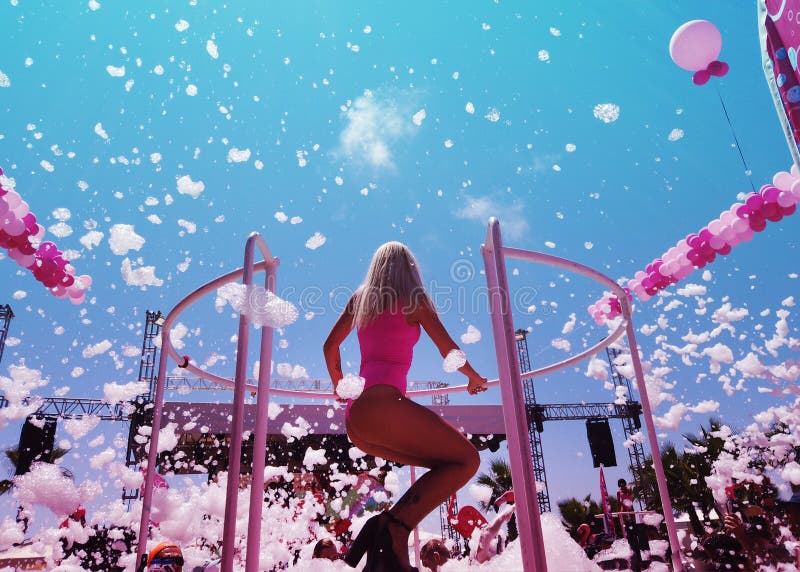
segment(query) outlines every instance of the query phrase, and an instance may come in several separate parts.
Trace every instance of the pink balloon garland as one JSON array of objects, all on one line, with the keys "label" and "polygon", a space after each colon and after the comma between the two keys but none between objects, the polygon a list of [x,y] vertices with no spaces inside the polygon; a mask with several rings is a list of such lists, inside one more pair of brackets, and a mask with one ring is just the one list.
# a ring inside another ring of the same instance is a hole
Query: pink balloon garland
[{"label": "pink balloon garland", "polygon": [[[51,291],[54,296],[61,298],[68,298],[74,304],[82,304],[85,299],[85,290],[91,286],[92,280],[88,275],[75,276],[75,269],[52,241],[39,242],[45,235],[45,228],[38,223],[34,214],[30,212],[29,206],[15,190],[4,188],[0,179],[0,247],[6,249],[9,257],[22,267],[31,271],[35,278]],[[0,177],[4,174],[0,168]]]},{"label": "pink balloon garland", "polygon": [[[735,203],[727,210],[696,233],[689,234],[637,273],[627,284],[625,290],[632,301],[632,292],[640,301],[646,301],[663,289],[682,280],[697,268],[703,268],[720,256],[725,256],[738,244],[751,240],[755,234],[764,230],[769,222],[779,222],[783,217],[794,214],[800,201],[800,172],[794,165],[790,172],[779,172],[773,178],[772,184],[764,185],[759,192],[747,194],[743,203]],[[590,314],[600,326],[621,315],[621,305],[619,299],[609,292],[605,292],[602,298],[587,308]]]}]

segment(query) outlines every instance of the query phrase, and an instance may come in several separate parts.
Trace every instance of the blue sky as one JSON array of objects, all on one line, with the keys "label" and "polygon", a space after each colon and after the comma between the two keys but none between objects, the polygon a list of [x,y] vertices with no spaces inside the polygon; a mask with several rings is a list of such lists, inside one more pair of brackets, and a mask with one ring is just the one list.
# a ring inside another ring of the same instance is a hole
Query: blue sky
[{"label": "blue sky", "polygon": [[[50,379],[41,396],[68,385],[70,397],[98,397],[105,383],[134,381],[139,357],[125,355],[125,346],[140,346],[145,309],[168,310],[194,288],[241,265],[243,242],[251,231],[261,232],[280,261],[279,291],[300,308],[300,319],[276,336],[275,361],[304,366],[312,378],[326,376],[320,347],[335,319],[337,306],[328,295],[358,286],[375,247],[388,240],[403,240],[417,253],[426,283],[443,293],[443,321],[456,339],[473,324],[484,336],[465,350],[479,371],[497,376],[486,308],[463,303],[484,285],[480,252],[488,216],[499,216],[507,244],[575,259],[615,278],[630,277],[685,235],[710,222],[751,188],[718,98],[724,99],[757,188],[791,163],[761,68],[755,6],[718,1],[659,4],[629,1],[552,3],[505,2],[380,4],[372,2],[220,5],[164,1],[157,9],[71,1],[51,5],[14,1],[1,4],[0,71],[8,80],[0,90],[0,164],[45,227],[65,222],[73,232],[47,233],[95,283],[82,307],[55,298],[9,258],[0,260],[0,300],[16,311],[1,369],[23,362]],[[656,413],[663,416],[673,404],[718,401],[720,417],[742,428],[756,412],[790,397],[757,392],[769,382],[747,377],[734,364],[754,351],[768,367],[793,358],[797,326],[790,297],[797,291],[797,221],[789,216],[712,264],[706,277],[696,270],[683,283],[704,286],[702,294],[671,295],[635,305],[644,360],[669,369],[662,378],[673,386]],[[585,310],[603,291],[581,278],[512,262],[516,326],[531,327],[531,356],[537,366],[564,358],[562,338],[574,352],[604,336]],[[547,425],[543,438],[552,498],[598,494],[582,423]],[[685,20],[711,19],[721,30],[729,75],[698,88],[668,57],[669,36]],[[236,324],[230,308],[217,314],[211,297],[184,315],[186,352],[201,363],[216,355],[227,357],[212,368],[227,375],[233,371]],[[539,381],[536,393],[542,402],[611,401],[614,396],[582,366]],[[672,348],[686,346],[685,335],[714,331],[723,305],[748,312],[728,330],[700,344],[688,366]],[[460,383],[464,380],[443,372],[435,348],[423,339],[410,377]],[[139,250],[110,247],[114,225],[130,225],[141,240]],[[773,356],[764,349],[782,309],[788,312],[786,342]],[[730,349],[734,360],[715,372],[702,352],[720,342]],[[695,430],[709,415],[687,412],[691,417],[664,437]],[[592,113],[598,103],[619,106],[618,118],[606,124]],[[357,372],[358,354],[354,337],[344,347],[351,372]],[[0,431],[0,444],[17,444],[18,423]],[[85,348],[108,340],[109,350],[84,358]],[[125,267],[142,272],[145,287],[122,275]],[[728,396],[720,375],[743,384]],[[318,232],[327,240],[313,251],[305,243]],[[495,389],[474,401],[496,404],[500,394]],[[78,464],[93,453],[84,446],[69,461]],[[625,457],[617,427],[618,460]],[[184,176],[204,189],[177,183]]]}]

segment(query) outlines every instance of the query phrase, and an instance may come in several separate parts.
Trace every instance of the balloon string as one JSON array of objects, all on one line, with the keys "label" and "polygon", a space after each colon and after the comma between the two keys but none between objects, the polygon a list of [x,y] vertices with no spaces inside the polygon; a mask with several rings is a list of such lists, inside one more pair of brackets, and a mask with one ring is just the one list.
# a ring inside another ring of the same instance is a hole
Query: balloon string
[{"label": "balloon string", "polygon": [[739,141],[732,123],[723,98],[717,86],[716,89],[727,121],[731,130],[738,152],[745,170],[745,174],[747,177],[753,191],[755,194],[756,190],[751,177],[751,173],[744,156]]}]

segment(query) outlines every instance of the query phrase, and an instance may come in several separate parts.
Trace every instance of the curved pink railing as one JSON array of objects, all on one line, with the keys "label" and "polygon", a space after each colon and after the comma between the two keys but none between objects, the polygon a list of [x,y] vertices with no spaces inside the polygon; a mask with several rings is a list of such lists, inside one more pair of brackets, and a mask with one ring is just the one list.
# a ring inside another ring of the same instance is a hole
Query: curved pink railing
[{"label": "curved pink railing", "polygon": [[[637,382],[663,510],[672,554],[672,561],[675,572],[682,572],[681,554],[659,448],[631,317],[631,303],[621,287],[610,278],[584,265],[554,256],[503,246],[498,219],[490,218],[487,229],[486,242],[482,247],[485,266],[505,423],[523,562],[534,572],[547,572],[547,567],[529,440],[522,381],[564,368],[593,355],[612,344],[624,333],[627,337]],[[562,361],[520,374],[509,296],[509,291],[505,261],[506,256],[556,267],[583,275],[596,281],[611,289],[621,301],[623,319],[609,336],[585,351]]]},{"label": "curved pink railing", "polygon": [[[594,355],[626,334],[637,380],[641,380],[640,395],[651,451],[659,451],[643,374],[631,320],[631,305],[622,288],[610,278],[586,266],[551,255],[502,246],[499,222],[490,218],[482,251],[485,265],[499,378],[488,382],[489,386],[500,385],[502,402],[507,413],[504,417],[516,501],[523,562],[535,572],[546,572],[547,568],[528,435],[522,381],[562,369]],[[245,286],[251,286],[254,272],[265,272],[265,289],[275,292],[278,259],[273,257],[261,235],[254,233],[247,239],[243,267],[219,277],[200,287],[180,301],[167,316],[162,327],[162,345],[154,403],[154,413],[137,550],[137,564],[144,558],[152,503],[152,495],[157,453],[163,403],[167,359],[172,358],[192,374],[234,389],[233,407],[221,568],[223,572],[232,572],[235,549],[235,533],[245,390],[257,391],[257,413],[254,440],[252,483],[263,483],[266,452],[267,413],[270,394],[307,399],[334,398],[330,392],[287,390],[269,387],[270,367],[260,367],[257,385],[248,384],[246,377],[250,319],[245,315],[240,315],[235,378],[229,379],[203,370],[186,361],[175,349],[169,337],[172,325],[181,313],[198,299],[228,283],[241,279]],[[520,373],[514,338],[505,261],[506,257],[549,265],[586,276],[602,284],[616,294],[622,303],[622,320],[610,335],[587,350],[556,363]],[[257,572],[259,564],[263,491],[261,487],[251,486],[245,572]],[[672,552],[674,570],[681,572],[680,550],[660,456],[654,453],[653,460]],[[260,362],[269,365],[271,358],[272,328],[264,326],[261,333]],[[409,398],[466,391],[467,385],[435,389],[410,391]],[[254,264],[254,250],[257,245],[264,260]]]},{"label": "curved pink railing", "polygon": [[[266,452],[267,415],[270,392],[269,381],[270,367],[260,367],[257,386],[246,384],[250,318],[243,314],[239,317],[237,355],[234,381],[211,375],[190,364],[184,364],[184,358],[177,353],[170,339],[172,325],[181,313],[195,301],[224,284],[240,279],[246,287],[252,286],[254,272],[265,272],[265,289],[275,292],[278,259],[272,256],[263,238],[254,232],[246,241],[243,267],[220,277],[199,288],[180,301],[167,316],[162,327],[162,344],[154,402],[154,412],[145,478],[143,502],[137,549],[137,566],[144,557],[149,530],[154,478],[157,467],[157,455],[165,386],[167,361],[170,357],[191,372],[234,388],[226,502],[223,529],[221,571],[232,572],[235,549],[235,535],[241,456],[245,391],[248,387],[257,391],[257,413],[254,440],[252,483],[263,483]],[[258,572],[263,501],[263,487],[251,486],[246,558],[246,572]],[[261,330],[260,359],[263,365],[271,362],[272,328],[264,325]],[[254,265],[256,246],[265,260]]]}]

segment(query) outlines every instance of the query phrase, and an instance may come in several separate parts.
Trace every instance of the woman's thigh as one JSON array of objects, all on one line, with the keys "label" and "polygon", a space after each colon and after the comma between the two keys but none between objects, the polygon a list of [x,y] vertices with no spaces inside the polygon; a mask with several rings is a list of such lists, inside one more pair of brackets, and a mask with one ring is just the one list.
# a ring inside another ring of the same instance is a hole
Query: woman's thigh
[{"label": "woman's thigh", "polygon": [[395,387],[378,385],[369,388],[351,405],[348,432],[355,445],[368,453],[405,464],[427,467],[431,467],[446,463],[461,463],[476,454],[474,446],[457,430],[445,420],[428,409],[406,398]]}]

